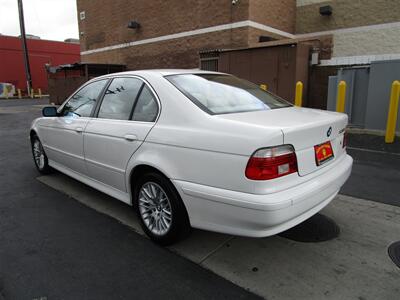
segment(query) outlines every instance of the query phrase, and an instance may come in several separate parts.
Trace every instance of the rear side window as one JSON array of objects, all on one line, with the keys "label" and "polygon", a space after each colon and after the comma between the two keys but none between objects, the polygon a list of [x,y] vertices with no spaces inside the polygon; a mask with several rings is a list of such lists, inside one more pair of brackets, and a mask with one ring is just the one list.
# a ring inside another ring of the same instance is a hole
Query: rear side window
[{"label": "rear side window", "polygon": [[114,119],[123,120],[129,120],[133,107],[136,98],[143,84],[141,80],[134,78],[115,78],[108,87],[106,91],[98,113],[98,118]]},{"label": "rear side window", "polygon": [[242,79],[230,75],[216,74],[181,74],[177,75],[165,76],[172,84],[194,103],[202,109],[210,114],[221,114],[243,112],[265,110],[273,109],[291,106],[292,105],[275,95],[263,90],[257,85]]},{"label": "rear side window", "polygon": [[73,115],[81,117],[87,117],[91,116],[92,111],[95,106],[100,94],[108,80],[102,80],[96,81],[87,85],[81,89],[71,97],[69,101],[63,106],[61,113],[62,116],[71,116]]},{"label": "rear side window", "polygon": [[158,112],[158,105],[156,100],[153,94],[146,84],[142,90],[140,95],[135,106],[132,118],[132,120],[136,121],[149,122],[154,122],[157,116]]}]

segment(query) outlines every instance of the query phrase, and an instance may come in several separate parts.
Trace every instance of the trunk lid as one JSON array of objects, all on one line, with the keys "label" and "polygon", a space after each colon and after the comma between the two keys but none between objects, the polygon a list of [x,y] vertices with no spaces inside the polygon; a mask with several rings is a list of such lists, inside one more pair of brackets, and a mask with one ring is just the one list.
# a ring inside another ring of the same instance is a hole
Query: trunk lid
[{"label": "trunk lid", "polygon": [[[269,128],[278,128],[283,132],[284,140],[284,144],[292,144],[295,150],[297,159],[299,175],[304,176],[324,167],[330,164],[341,157],[346,152],[342,146],[344,135],[344,129],[346,128],[348,120],[347,115],[339,113],[306,108],[292,107],[287,108],[277,109],[272,110],[220,115],[218,117],[252,124]],[[314,146],[330,141],[333,152],[333,158],[318,166],[316,160]]]}]

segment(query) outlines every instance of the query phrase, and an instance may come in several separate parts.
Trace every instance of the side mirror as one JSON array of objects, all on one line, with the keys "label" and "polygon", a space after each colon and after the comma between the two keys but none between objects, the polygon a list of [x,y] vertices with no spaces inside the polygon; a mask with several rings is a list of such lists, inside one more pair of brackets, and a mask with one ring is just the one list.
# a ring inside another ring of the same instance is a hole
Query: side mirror
[{"label": "side mirror", "polygon": [[54,117],[58,116],[57,108],[54,106],[47,106],[42,109],[42,115],[45,117]]}]

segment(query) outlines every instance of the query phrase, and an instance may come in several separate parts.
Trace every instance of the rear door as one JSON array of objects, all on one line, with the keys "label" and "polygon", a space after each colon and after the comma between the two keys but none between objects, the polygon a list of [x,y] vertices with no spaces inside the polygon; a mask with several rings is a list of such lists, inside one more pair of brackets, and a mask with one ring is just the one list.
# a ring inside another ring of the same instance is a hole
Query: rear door
[{"label": "rear door", "polygon": [[100,95],[108,80],[104,79],[89,83],[83,87],[78,91],[60,108],[58,117],[48,118],[43,118],[40,123],[39,133],[47,155],[49,159],[73,171],[83,174],[87,173],[84,161],[83,146],[83,132],[90,119]]},{"label": "rear door", "polygon": [[95,113],[95,118],[91,119],[86,127],[84,134],[84,149],[86,166],[90,177],[104,184],[121,191],[126,192],[125,179],[125,173],[128,162],[132,155],[140,146],[155,123],[159,110],[158,102],[151,89],[142,79],[135,77],[118,77],[113,79],[105,91],[104,96]]}]

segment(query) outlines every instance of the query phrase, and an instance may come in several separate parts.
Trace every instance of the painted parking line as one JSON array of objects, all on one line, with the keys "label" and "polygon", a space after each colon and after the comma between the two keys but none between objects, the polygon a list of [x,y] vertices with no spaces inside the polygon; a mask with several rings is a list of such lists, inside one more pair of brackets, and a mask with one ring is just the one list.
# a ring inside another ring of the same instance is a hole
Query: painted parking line
[{"label": "painted parking line", "polygon": [[364,152],[374,153],[386,155],[391,155],[400,156],[400,153],[390,152],[378,150],[369,149],[363,148],[351,147],[347,147],[347,149],[352,150],[354,150]]},{"label": "painted parking line", "polygon": [[[169,248],[173,251],[197,263],[223,277],[249,290],[269,299],[395,299],[400,293],[400,272],[387,255],[387,246],[399,239],[400,217],[400,208],[370,201],[339,195],[322,213],[335,221],[342,228],[339,238],[319,243],[300,243],[277,236],[259,239],[237,237],[197,230],[186,240]],[[137,219],[130,207],[59,173],[38,177],[41,182],[64,193],[90,207],[114,218],[130,227],[138,233],[143,234]]]}]

